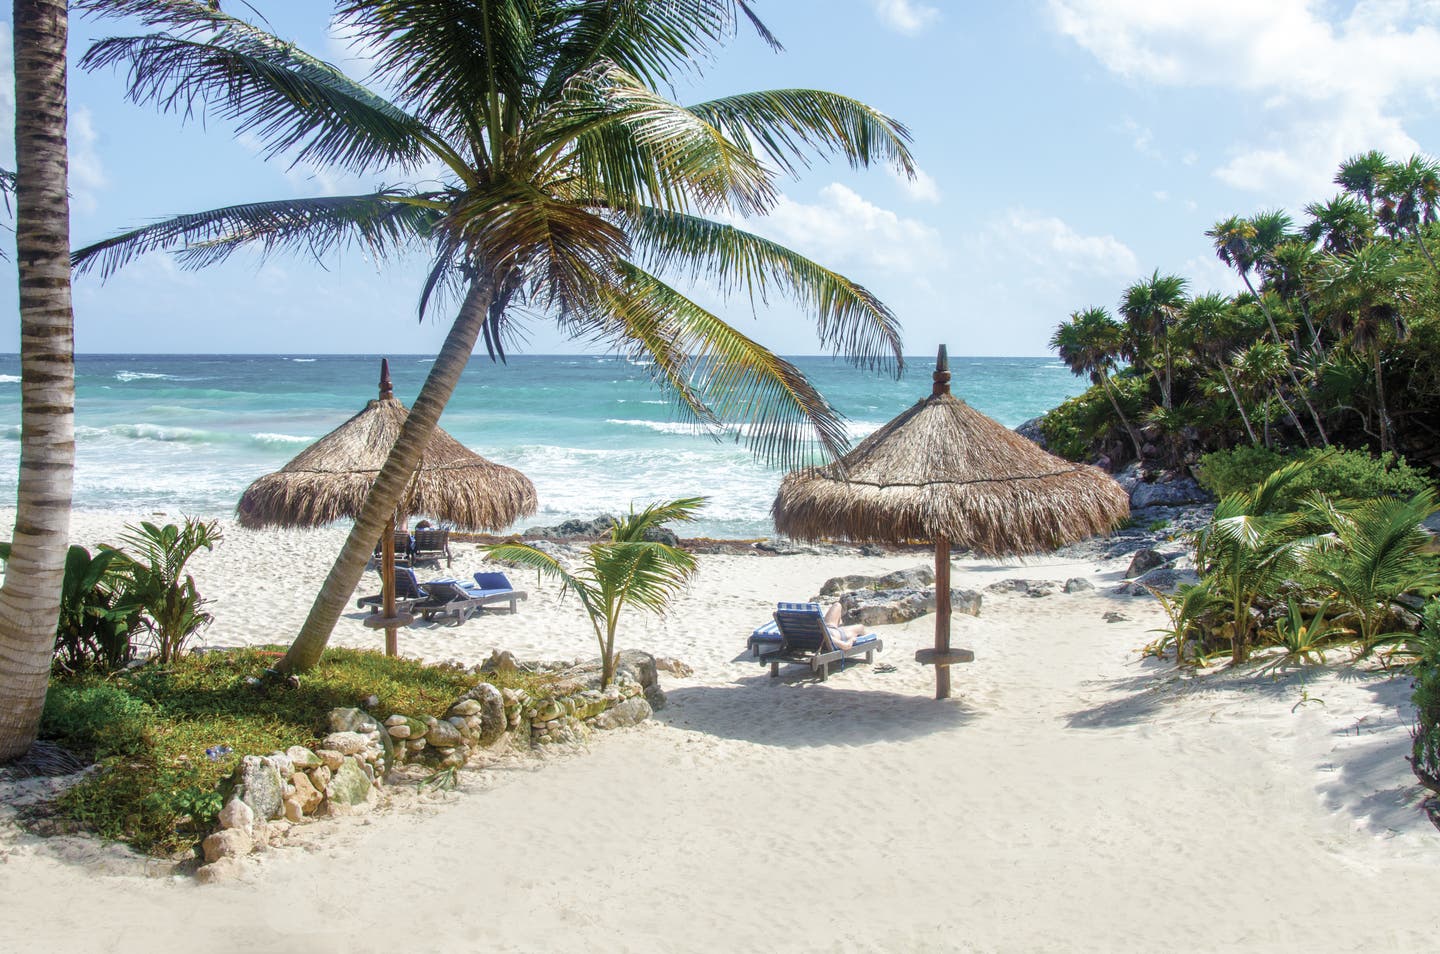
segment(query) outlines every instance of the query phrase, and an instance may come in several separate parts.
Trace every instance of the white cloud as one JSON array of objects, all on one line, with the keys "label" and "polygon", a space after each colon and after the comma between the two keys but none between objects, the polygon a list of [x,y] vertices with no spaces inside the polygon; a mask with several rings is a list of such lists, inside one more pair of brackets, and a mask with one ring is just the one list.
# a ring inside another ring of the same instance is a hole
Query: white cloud
[{"label": "white cloud", "polygon": [[986,240],[1012,245],[1018,253],[1049,269],[1057,268],[1115,278],[1131,278],[1139,271],[1138,259],[1130,248],[1112,235],[1090,236],[1082,234],[1059,218],[1017,209],[1009,211],[1004,219],[987,230]]},{"label": "white cloud", "polygon": [[939,9],[913,0],[872,0],[877,16],[888,27],[898,32],[908,35],[915,35],[928,26],[938,21],[940,14]]},{"label": "white cloud", "polygon": [[[802,203],[783,196],[767,217],[736,223],[741,227],[772,238],[829,266],[922,274],[944,265],[945,256],[939,231],[926,224],[877,206],[843,184],[833,182],[822,189],[817,203]],[[856,275],[863,283],[870,280]]]},{"label": "white cloud", "polygon": [[108,179],[96,145],[98,138],[90,110],[82,105],[70,111],[68,119],[69,184],[73,203],[78,210],[92,212],[97,206],[96,193],[108,186]]},{"label": "white cloud", "polygon": [[1357,0],[1346,14],[1340,5],[1308,0],[1168,0],[1048,0],[1056,26],[1113,72],[1141,83],[1220,88],[1275,114],[1266,142],[1237,144],[1214,174],[1233,187],[1311,196],[1327,188],[1335,167],[1346,155],[1374,147],[1401,155],[1417,148],[1399,118],[1403,102],[1440,95],[1440,5],[1431,0]]},{"label": "white cloud", "polygon": [[1128,117],[1120,124],[1120,131],[1130,139],[1135,150],[1142,155],[1154,159],[1164,159],[1163,154],[1155,147],[1153,134],[1150,129],[1141,125],[1133,119]]},{"label": "white cloud", "polygon": [[892,168],[890,172],[911,200],[929,203],[938,203],[941,199],[941,194],[937,183],[932,176],[917,167],[914,178],[907,177],[904,173]]},{"label": "white cloud", "polygon": [[1170,196],[1168,192],[1164,190],[1157,190],[1152,193],[1157,202],[1166,202],[1169,200]]}]

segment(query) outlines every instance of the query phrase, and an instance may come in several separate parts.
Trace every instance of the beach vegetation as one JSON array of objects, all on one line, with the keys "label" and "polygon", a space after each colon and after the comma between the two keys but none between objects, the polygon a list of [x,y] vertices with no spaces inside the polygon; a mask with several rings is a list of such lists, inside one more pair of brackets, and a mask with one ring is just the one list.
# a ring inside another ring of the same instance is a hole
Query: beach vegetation
[{"label": "beach vegetation", "polygon": [[71,289],[66,100],[68,14],[66,0],[28,0],[13,7],[15,170],[0,170],[0,178],[15,197],[16,264],[18,275],[18,335],[21,375],[19,403],[20,441],[13,530],[4,580],[0,587],[0,753],[0,763],[25,754],[36,738],[47,690],[67,560],[74,471],[74,324]]},{"label": "beach vegetation", "polygon": [[160,526],[147,522],[129,526],[121,537],[122,544],[131,549],[110,549],[116,570],[121,578],[122,607],[129,611],[143,611],[138,617],[139,623],[153,641],[159,663],[163,665],[178,657],[188,640],[210,624],[213,616],[201,608],[208,602],[198,593],[193,577],[185,571],[187,563],[201,549],[212,550],[222,535],[216,522],[187,517],[182,525],[170,524]]},{"label": "beach vegetation", "polygon": [[[1424,155],[1395,160],[1372,150],[1343,162],[1334,179],[1341,192],[1308,204],[1301,222],[1275,209],[1225,217],[1206,232],[1220,261],[1232,269],[1245,287],[1238,295],[1191,288],[1185,276],[1154,272],[1117,291],[1118,323],[1100,320],[1106,309],[1095,305],[1072,312],[1058,327],[1050,343],[1075,373],[1091,379],[1089,393],[1047,414],[1041,430],[1058,436],[1051,449],[1074,460],[1102,460],[1117,469],[1133,459],[1158,469],[1192,468],[1207,455],[1253,449],[1290,457],[1308,449],[1366,451],[1382,460],[1409,461],[1427,481],[1440,459],[1440,271],[1434,266],[1433,247],[1440,235],[1434,187],[1440,166]],[[1076,408],[1109,404],[1116,383],[1128,374],[1145,385],[1134,401],[1110,408],[1112,421],[1077,420]],[[1215,482],[1220,496],[1251,486],[1262,474],[1238,474]],[[1114,440],[1138,420],[1140,440]],[[1419,488],[1408,486],[1391,492],[1407,495]]]},{"label": "beach vegetation", "polygon": [[654,503],[637,512],[633,509],[613,524],[606,538],[589,545],[585,556],[571,569],[545,551],[524,543],[504,543],[483,548],[492,560],[504,561],[535,569],[539,574],[560,581],[562,597],[573,592],[592,623],[602,659],[602,689],[613,683],[616,666],[615,638],[623,612],[630,607],[660,615],[665,612],[670,602],[688,585],[698,568],[694,557],[685,550],[657,540],[646,540],[647,533],[670,523],[692,521],[704,503],[704,498],[694,497]]},{"label": "beach vegetation", "polygon": [[1421,627],[1412,647],[1417,657],[1414,668],[1415,682],[1412,698],[1416,711],[1416,724],[1412,732],[1412,748],[1411,765],[1415,774],[1425,786],[1440,795],[1440,600],[1432,599],[1425,606]]},{"label": "beach vegetation", "polygon": [[1253,486],[1288,462],[1301,459],[1310,465],[1290,486],[1292,495],[1298,498],[1313,490],[1336,497],[1361,500],[1387,496],[1408,497],[1434,487],[1427,475],[1393,452],[1377,455],[1364,450],[1305,450],[1286,452],[1244,445],[1204,454],[1193,469],[1197,483],[1218,498]]},{"label": "beach vegetation", "polygon": [[241,248],[324,256],[355,245],[382,261],[423,250],[431,264],[418,298],[421,317],[445,304],[455,312],[448,336],[282,669],[304,671],[317,661],[479,340],[496,360],[525,335],[525,322],[548,317],[574,337],[645,362],[685,418],[718,434],[730,433],[770,461],[795,464],[838,455],[848,444],[843,420],[798,369],[686,294],[695,285],[761,302],[784,295],[814,317],[821,346],[865,368],[899,370],[902,354],[898,323],[890,309],[860,283],[735,224],[768,213],[780,199],[779,181],[821,158],[838,157],[857,167],[881,164],[908,178],[916,174],[904,125],[852,97],[806,87],[741,93],[683,105],[672,97],[676,88],[744,26],[778,51],[779,43],[744,0],[573,2],[569,0],[342,0],[333,25],[362,45],[374,67],[366,84],[206,0],[79,0],[78,7],[96,16],[136,15],[157,33],[100,40],[80,62],[84,69],[126,68],[130,99],[187,117],[220,116],[257,141],[264,156],[394,183],[367,193],[246,203],[165,219],[84,247],[75,254],[76,268],[108,275],[149,251],[174,251],[188,268],[224,261]]},{"label": "beach vegetation", "polygon": [[1307,620],[1305,608],[1291,595],[1287,595],[1285,615],[1277,620],[1274,627],[1275,643],[1283,652],[1268,659],[1263,669],[1267,671],[1324,663],[1327,651],[1346,636],[1352,635],[1352,631],[1329,618],[1330,602],[1324,599],[1312,609]]},{"label": "beach vegetation", "polygon": [[1173,647],[1177,661],[1180,665],[1202,663],[1203,658],[1199,651],[1199,641],[1208,624],[1213,625],[1223,610],[1225,602],[1212,579],[1206,578],[1197,583],[1182,583],[1173,595],[1152,587],[1148,589],[1160,604],[1167,618],[1167,625],[1150,630],[1160,635],[1145,648],[1146,655],[1162,656]]},{"label": "beach vegetation", "polygon": [[[374,694],[380,701],[375,711],[439,715],[483,677],[457,667],[425,665],[417,660],[333,647],[295,689],[259,677],[283,654],[279,646],[181,654],[164,667],[155,662],[109,675],[56,673],[47,700],[40,735],[96,763],[96,767],[44,810],[52,820],[86,829],[159,856],[188,851],[208,828],[209,817],[220,809],[218,786],[231,775],[243,755],[267,753],[298,745],[314,748],[327,730],[327,713]],[[484,674],[497,685],[539,692],[548,677],[528,672]]]}]

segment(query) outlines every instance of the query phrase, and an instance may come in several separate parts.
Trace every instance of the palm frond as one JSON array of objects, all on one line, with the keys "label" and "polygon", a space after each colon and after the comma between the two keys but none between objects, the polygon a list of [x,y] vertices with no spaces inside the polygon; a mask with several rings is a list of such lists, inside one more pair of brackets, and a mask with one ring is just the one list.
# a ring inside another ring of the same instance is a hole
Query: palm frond
[{"label": "palm frond", "polygon": [[865,287],[778,243],[729,225],[692,215],[645,207],[620,214],[647,269],[715,284],[723,295],[743,291],[755,302],[765,303],[771,287],[776,287],[800,307],[815,314],[821,345],[863,367],[897,371],[904,367],[899,323],[893,312]]},{"label": "palm frond", "polygon": [[74,251],[71,261],[79,274],[98,268],[105,278],[135,259],[154,250],[179,250],[185,267],[198,267],[220,261],[242,246],[257,245],[265,255],[278,250],[298,250],[320,255],[354,243],[379,256],[391,254],[419,238],[427,238],[437,219],[436,211],[422,204],[411,204],[413,197],[396,192],[381,192],[365,195],[297,199],[245,204],[178,216],[123,233]]},{"label": "palm frond", "polygon": [[617,209],[651,206],[677,210],[699,209],[714,212],[733,208],[745,214],[761,214],[772,206],[778,194],[768,172],[750,150],[701,117],[647,87],[641,80],[608,62],[571,82],[558,106],[545,117],[537,134],[549,144],[543,161],[579,182],[580,187],[599,202]]},{"label": "palm frond", "polygon": [[669,602],[694,576],[697,566],[696,558],[684,550],[661,543],[636,541],[592,544],[590,548],[596,578],[603,592],[613,597],[615,608],[633,604],[656,614],[663,614]]},{"label": "palm frond", "polygon": [[734,435],[767,461],[792,466],[809,462],[814,448],[831,457],[839,456],[848,447],[843,418],[796,368],[654,276],[630,263],[621,267],[624,284],[608,291],[582,319],[594,333],[613,342],[665,340],[675,354],[688,355],[684,385],[721,421],[746,420]]},{"label": "palm frond", "polygon": [[127,98],[190,118],[211,108],[236,125],[236,133],[256,136],[264,145],[265,159],[289,153],[294,163],[309,162],[360,172],[395,165],[414,165],[431,153],[448,162],[459,175],[466,171],[437,134],[420,121],[344,75],[339,69],[300,52],[297,48],[254,28],[246,32],[230,28],[207,40],[161,34],[109,38],[96,42],[80,61],[80,68],[93,71],[119,65],[128,67]]},{"label": "palm frond", "polygon": [[743,93],[693,105],[688,108],[735,141],[754,145],[784,171],[794,176],[810,166],[810,155],[845,157],[854,168],[879,162],[885,162],[912,179],[917,171],[908,146],[912,136],[903,124],[855,99],[835,93],[811,89],[778,89]]},{"label": "palm frond", "polygon": [[638,512],[633,510],[612,527],[611,538],[614,542],[636,542],[642,540],[645,532],[671,522],[689,522],[695,520],[698,510],[706,504],[707,498],[698,496],[651,503]]}]

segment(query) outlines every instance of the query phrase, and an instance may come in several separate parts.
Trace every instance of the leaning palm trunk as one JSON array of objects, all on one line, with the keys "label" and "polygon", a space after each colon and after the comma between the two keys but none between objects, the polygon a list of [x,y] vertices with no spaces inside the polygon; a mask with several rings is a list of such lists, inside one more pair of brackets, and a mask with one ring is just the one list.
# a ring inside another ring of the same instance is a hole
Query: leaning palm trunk
[{"label": "leaning palm trunk", "polygon": [[[1328,447],[1330,443],[1327,434],[1315,409],[1304,392],[1292,365],[1287,362],[1287,370],[1296,394],[1304,404],[1314,424],[1322,445]],[[1261,296],[1257,293],[1246,272],[1242,271],[1241,277],[1263,313],[1275,342],[1283,348],[1285,342],[1278,332],[1278,328],[1268,307]],[[1286,407],[1292,422],[1309,447],[1310,443],[1299,420],[1287,403]]]},{"label": "leaning palm trunk", "polygon": [[1143,460],[1142,444],[1137,433],[1122,409],[1108,375],[1100,374],[1101,384],[1115,411],[1132,442],[1137,460]]},{"label": "leaning palm trunk", "polygon": [[1223,378],[1235,404],[1244,426],[1253,446],[1259,446],[1260,442],[1255,434],[1251,422],[1238,393],[1235,388],[1234,383],[1225,364],[1222,360],[1218,365]]},{"label": "leaning palm trunk", "polygon": [[283,673],[308,670],[318,662],[335,625],[360,580],[374,548],[418,466],[444,408],[453,393],[477,341],[491,303],[490,287],[475,281],[467,292],[457,317],[427,377],[341,551],[320,590],[299,633],[278,667]]},{"label": "leaning palm trunk", "polygon": [[25,753],[37,736],[60,609],[61,587],[69,534],[74,455],[73,313],[71,309],[66,136],[66,50],[67,16],[65,0],[16,0],[13,9],[16,84],[17,240],[21,336],[21,444],[15,529],[4,582],[0,589],[0,762]]}]

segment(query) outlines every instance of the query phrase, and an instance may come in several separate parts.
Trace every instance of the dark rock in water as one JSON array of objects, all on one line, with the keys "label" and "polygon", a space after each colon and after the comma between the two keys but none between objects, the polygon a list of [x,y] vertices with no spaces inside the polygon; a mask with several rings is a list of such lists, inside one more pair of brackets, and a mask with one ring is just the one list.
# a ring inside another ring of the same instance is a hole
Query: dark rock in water
[{"label": "dark rock in water", "polygon": [[1045,437],[1040,426],[1041,416],[1027,420],[1013,429],[1015,433],[1030,440],[1043,449],[1048,449]]},{"label": "dark rock in water", "polygon": [[617,520],[611,515],[602,515],[591,520],[571,519],[551,527],[538,527],[528,528],[522,531],[522,536],[529,538],[556,539],[567,539],[581,537],[598,537],[608,533]]},{"label": "dark rock in water", "polygon": [[1174,506],[1203,503],[1212,498],[1191,478],[1183,477],[1165,481],[1156,481],[1152,483],[1140,483],[1131,490],[1131,506],[1135,511],[1156,506]]},{"label": "dark rock in water", "polygon": [[1125,578],[1134,578],[1142,575],[1149,571],[1165,565],[1169,561],[1157,551],[1151,548],[1144,548],[1135,553],[1125,573]]},{"label": "dark rock in water", "polygon": [[797,544],[787,540],[764,540],[753,543],[753,549],[759,552],[783,556],[794,555],[812,555],[818,552],[816,548],[812,546]]}]

